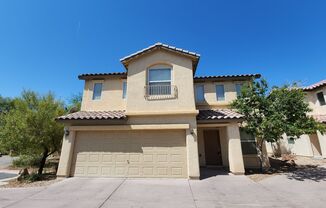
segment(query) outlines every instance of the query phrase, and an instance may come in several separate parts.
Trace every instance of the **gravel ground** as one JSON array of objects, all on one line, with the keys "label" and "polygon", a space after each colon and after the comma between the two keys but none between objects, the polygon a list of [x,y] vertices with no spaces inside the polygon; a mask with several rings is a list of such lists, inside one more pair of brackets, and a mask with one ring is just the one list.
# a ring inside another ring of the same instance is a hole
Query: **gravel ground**
[{"label": "gravel ground", "polygon": [[[302,171],[307,172],[315,172],[319,166],[320,167],[326,166],[326,159],[316,159],[311,157],[297,156],[291,156],[289,157],[285,156],[282,158],[270,158],[271,167],[270,171],[269,169],[266,173],[260,173],[256,170],[250,170],[247,175],[249,178],[256,182],[261,181],[274,176],[277,175],[282,175],[291,173],[302,172]],[[287,161],[283,160],[285,159],[289,160]]]}]

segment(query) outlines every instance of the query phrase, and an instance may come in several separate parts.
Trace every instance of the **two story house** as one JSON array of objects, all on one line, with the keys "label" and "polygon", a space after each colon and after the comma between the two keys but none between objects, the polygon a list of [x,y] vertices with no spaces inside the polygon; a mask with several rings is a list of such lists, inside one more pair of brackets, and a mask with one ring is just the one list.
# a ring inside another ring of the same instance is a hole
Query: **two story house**
[{"label": "two story house", "polygon": [[163,177],[199,179],[200,175],[200,166],[206,167],[225,166],[234,174],[243,174],[246,167],[258,166],[257,156],[254,146],[255,139],[239,130],[239,124],[242,120],[242,116],[228,108],[231,101],[235,99],[240,92],[243,84],[259,77],[259,74],[194,77],[200,57],[199,54],[160,43],[158,43],[121,59],[126,71],[121,73],[83,74],[78,78],[85,81],[81,111],[59,117],[57,121],[65,123],[65,131],[57,175],[65,177],[72,176],[117,177]]},{"label": "two story house", "polygon": [[[284,136],[280,142],[276,144],[267,143],[267,150],[270,154],[274,153],[289,154],[319,158],[326,158],[326,135],[322,135],[320,132],[316,132],[316,134],[308,135],[303,135],[296,139],[290,137]],[[303,88],[305,95],[305,100],[309,105],[312,110],[309,114],[315,118],[318,122],[326,124],[326,79],[319,82]]]}]

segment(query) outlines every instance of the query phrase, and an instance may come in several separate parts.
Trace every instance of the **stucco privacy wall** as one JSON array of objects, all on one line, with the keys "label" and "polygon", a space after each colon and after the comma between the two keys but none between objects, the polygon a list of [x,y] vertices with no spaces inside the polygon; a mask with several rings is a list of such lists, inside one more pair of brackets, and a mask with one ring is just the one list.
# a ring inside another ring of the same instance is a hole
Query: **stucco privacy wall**
[{"label": "stucco privacy wall", "polygon": [[[126,108],[126,99],[123,99],[122,96],[123,82],[127,80],[126,79],[116,78],[105,78],[107,79],[99,80],[85,80],[81,110],[84,111],[97,111],[120,110],[125,110]],[[101,99],[97,100],[93,100],[92,97],[93,97],[93,93],[94,83],[102,83],[102,92]]]},{"label": "stucco privacy wall", "polygon": [[[176,111],[195,111],[194,93],[193,86],[193,77],[192,62],[189,58],[169,52],[160,50],[147,54],[131,62],[128,67],[128,86],[132,86],[127,89],[128,98],[127,101],[127,114],[138,113],[145,112],[143,113],[153,112]],[[178,87],[178,95],[177,99],[153,100],[149,101],[144,98],[145,92],[144,88],[147,84],[148,68],[156,64],[171,66],[172,70],[172,84]]]},{"label": "stucco privacy wall", "polygon": [[[206,82],[197,82],[196,81],[195,86],[199,85],[203,85],[205,94],[204,93],[205,101],[203,102],[196,102],[196,105],[198,109],[209,109],[224,108],[228,108],[231,102],[237,98],[236,89],[235,90],[236,84],[243,84],[247,82],[241,81],[221,81],[217,82],[213,81],[208,81]],[[225,99],[226,100],[222,101],[217,100],[216,93],[216,85],[224,85],[225,95]]]},{"label": "stucco privacy wall", "polygon": [[[278,153],[279,154],[293,154],[302,156],[313,157],[313,156],[317,157],[321,156],[326,159],[326,135],[322,135],[319,131],[317,134],[309,135],[303,135],[299,137],[301,138],[295,139],[294,144],[289,144],[287,137],[285,136],[280,140],[278,144],[272,143],[274,144],[268,143],[266,143],[266,147],[268,154]],[[319,145],[317,147],[313,146],[315,145]]]},{"label": "stucco privacy wall", "polygon": [[282,139],[277,143],[279,144],[266,142],[266,147],[267,151],[269,154],[273,154],[274,151],[277,154],[295,154],[303,156],[313,156],[309,135],[303,135],[298,139],[295,140],[295,144],[289,144],[288,141],[287,137],[285,134]]},{"label": "stucco privacy wall", "polygon": [[319,132],[317,132],[317,135],[319,140],[322,156],[324,158],[326,158],[326,134],[322,134]]},{"label": "stucco privacy wall", "polygon": [[309,135],[303,135],[299,138],[294,141],[294,144],[289,144],[288,138],[284,135],[282,139],[277,143],[279,144],[273,143],[266,143],[266,147],[267,151],[269,154],[273,154],[273,152],[277,154],[293,154],[310,157],[313,156],[313,152],[312,152],[310,140]]}]

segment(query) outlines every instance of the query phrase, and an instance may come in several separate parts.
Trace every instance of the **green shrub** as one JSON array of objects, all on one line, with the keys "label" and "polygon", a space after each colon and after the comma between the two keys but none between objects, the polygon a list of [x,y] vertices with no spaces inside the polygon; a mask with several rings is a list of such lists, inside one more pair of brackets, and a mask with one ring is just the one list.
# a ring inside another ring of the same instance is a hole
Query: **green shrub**
[{"label": "green shrub", "polygon": [[17,159],[13,160],[13,163],[12,163],[14,167],[38,167],[39,163],[40,165],[40,160],[41,160],[39,156],[31,155],[20,155]]},{"label": "green shrub", "polygon": [[33,182],[42,180],[43,178],[43,176],[37,173],[31,173],[30,175],[26,176],[25,180],[29,182]]}]

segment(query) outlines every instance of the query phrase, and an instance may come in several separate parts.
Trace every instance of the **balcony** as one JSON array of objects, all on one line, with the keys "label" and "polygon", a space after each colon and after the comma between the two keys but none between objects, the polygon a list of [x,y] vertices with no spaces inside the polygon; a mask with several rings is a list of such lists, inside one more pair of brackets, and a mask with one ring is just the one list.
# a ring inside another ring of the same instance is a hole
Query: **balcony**
[{"label": "balcony", "polygon": [[150,100],[157,100],[172,99],[176,99],[178,95],[178,91],[177,86],[173,85],[147,85],[144,87],[145,91],[145,99]]}]

